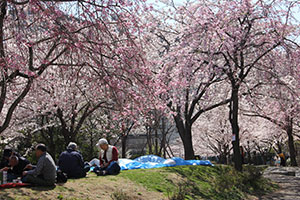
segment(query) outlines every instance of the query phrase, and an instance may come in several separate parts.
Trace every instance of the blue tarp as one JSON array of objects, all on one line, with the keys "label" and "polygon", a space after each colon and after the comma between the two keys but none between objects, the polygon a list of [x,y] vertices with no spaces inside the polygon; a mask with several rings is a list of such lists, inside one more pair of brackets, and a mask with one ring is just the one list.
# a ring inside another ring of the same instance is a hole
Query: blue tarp
[{"label": "blue tarp", "polygon": [[129,159],[119,159],[119,164],[121,168],[121,170],[140,169],[158,168],[165,167],[170,167],[182,165],[199,165],[212,166],[212,163],[208,160],[185,160],[181,158],[177,157],[173,157],[169,159],[165,159],[154,155],[146,155],[137,158],[133,160]]}]

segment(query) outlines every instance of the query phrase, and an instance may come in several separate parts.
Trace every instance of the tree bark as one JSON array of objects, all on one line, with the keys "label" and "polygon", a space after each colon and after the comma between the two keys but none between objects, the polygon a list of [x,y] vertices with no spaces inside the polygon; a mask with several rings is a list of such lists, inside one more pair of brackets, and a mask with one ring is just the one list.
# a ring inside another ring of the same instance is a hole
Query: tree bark
[{"label": "tree bark", "polygon": [[152,135],[151,137],[152,128],[150,127],[145,128],[147,129],[147,138],[148,152],[149,154],[153,154],[152,143]]},{"label": "tree bark", "polygon": [[[90,142],[89,140],[90,144],[89,151],[89,156],[93,157],[94,153],[94,147],[95,145],[93,139],[94,139],[94,135],[92,130],[90,130]],[[89,158],[88,158],[89,160],[91,159]]]},{"label": "tree bark", "polygon": [[162,131],[161,129],[162,134],[162,138],[159,152],[159,156],[161,156],[163,153],[163,157],[166,158],[166,136],[167,134],[165,121],[163,116],[161,120],[162,126]]},{"label": "tree bark", "polygon": [[27,83],[20,95],[16,98],[9,108],[5,117],[4,121],[2,125],[0,125],[0,133],[1,133],[8,127],[14,112],[18,105],[25,97],[29,91],[31,87],[32,81],[33,83],[33,78],[29,78],[27,81]]},{"label": "tree bark", "polygon": [[158,128],[156,124],[155,129],[155,155],[160,156],[159,154],[159,150],[157,149],[159,149],[158,144]]},{"label": "tree bark", "polygon": [[232,92],[231,97],[232,101],[230,104],[230,112],[229,119],[232,127],[233,139],[232,143],[233,147],[233,151],[234,153],[233,158],[235,169],[239,171],[242,171],[242,160],[240,152],[239,132],[238,119],[239,99],[238,95],[239,87],[237,86],[233,86],[232,88]]},{"label": "tree bark", "polygon": [[174,116],[174,117],[179,134],[183,143],[184,148],[184,152],[185,160],[190,160],[194,159],[195,156],[193,147],[192,138],[191,126],[188,122],[184,124],[180,117],[180,116],[176,115],[178,116]]},{"label": "tree bark", "polygon": [[126,149],[127,135],[125,134],[121,137],[122,151],[122,158],[126,158]]},{"label": "tree bark", "polygon": [[291,162],[291,166],[297,166],[296,156],[296,152],[294,144],[293,133],[292,118],[288,117],[287,117],[286,121],[287,123],[286,128],[286,132],[288,136],[288,143],[290,156]]},{"label": "tree bark", "polygon": [[[64,119],[63,112],[59,107],[56,114],[59,119],[61,123],[61,134],[63,135],[65,144],[66,146],[71,142],[76,142],[76,140],[77,132],[75,131],[71,132],[68,128],[68,126],[65,120]],[[76,128],[75,130],[77,130]]]},{"label": "tree bark", "polygon": [[194,148],[193,150],[192,136],[191,129],[187,129],[186,131],[185,129],[185,133],[183,141],[185,157],[185,160],[190,160],[195,159]]},{"label": "tree bark", "polygon": [[2,0],[0,6],[0,13],[1,11],[0,16],[0,57],[2,60],[5,56],[4,45],[4,28],[3,30],[4,22],[5,18],[7,9],[7,2],[6,0]]},{"label": "tree bark", "polygon": [[[46,131],[50,131],[48,132],[49,136],[49,149],[51,153],[50,153],[52,156],[55,163],[56,161],[56,145],[54,139],[54,131],[57,131],[53,128],[54,127],[50,128]],[[57,134],[56,132],[55,134]]]}]

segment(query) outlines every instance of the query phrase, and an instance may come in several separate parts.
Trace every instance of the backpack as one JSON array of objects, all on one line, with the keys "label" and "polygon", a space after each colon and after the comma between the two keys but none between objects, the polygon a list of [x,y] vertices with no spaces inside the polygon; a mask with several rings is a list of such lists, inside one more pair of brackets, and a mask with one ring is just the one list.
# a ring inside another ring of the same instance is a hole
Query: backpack
[{"label": "backpack", "polygon": [[62,170],[57,170],[56,184],[57,183],[66,183],[68,178],[67,179],[67,174],[61,171]]}]

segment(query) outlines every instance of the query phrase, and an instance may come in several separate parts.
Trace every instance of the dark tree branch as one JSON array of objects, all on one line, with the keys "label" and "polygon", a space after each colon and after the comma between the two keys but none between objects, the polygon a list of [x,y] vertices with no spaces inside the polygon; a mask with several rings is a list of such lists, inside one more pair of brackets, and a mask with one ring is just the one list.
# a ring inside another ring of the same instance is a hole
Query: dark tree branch
[{"label": "dark tree branch", "polygon": [[87,106],[84,112],[84,113],[80,119],[76,127],[74,132],[77,133],[88,116],[89,116],[96,110],[102,106],[102,104],[103,104],[107,101],[104,101],[100,102],[97,104],[91,109],[89,109],[89,106]]},{"label": "dark tree branch", "polygon": [[281,128],[283,129],[285,128],[285,124],[282,122],[267,116],[258,114],[250,114],[244,113],[243,115],[251,117],[259,117],[267,120],[275,124]]},{"label": "dark tree branch", "polygon": [[22,101],[29,91],[32,83],[33,82],[33,78],[29,78],[25,87],[22,92],[18,97],[12,104],[9,108],[7,114],[5,118],[5,120],[2,126],[0,126],[0,133],[4,131],[8,126],[11,120],[13,113],[15,110],[18,104]]},{"label": "dark tree branch", "polygon": [[246,76],[247,78],[247,76],[252,68],[253,68],[258,61],[270,52],[281,44],[281,42],[279,42],[275,44],[270,48],[266,51],[256,58],[254,62],[244,67],[248,67],[247,71],[245,73],[243,77],[242,75],[242,79],[244,79]]},{"label": "dark tree branch", "polygon": [[201,109],[192,117],[191,122],[192,123],[193,123],[198,119],[201,114],[205,112],[213,109],[226,104],[230,102],[231,100],[232,99],[228,99],[224,100],[220,102],[215,104],[203,109]]},{"label": "dark tree branch", "polygon": [[0,113],[1,113],[3,108],[6,97],[7,89],[7,84],[5,75],[3,73],[5,72],[2,72],[3,76],[2,74],[3,80],[0,84],[1,89],[0,104]]}]

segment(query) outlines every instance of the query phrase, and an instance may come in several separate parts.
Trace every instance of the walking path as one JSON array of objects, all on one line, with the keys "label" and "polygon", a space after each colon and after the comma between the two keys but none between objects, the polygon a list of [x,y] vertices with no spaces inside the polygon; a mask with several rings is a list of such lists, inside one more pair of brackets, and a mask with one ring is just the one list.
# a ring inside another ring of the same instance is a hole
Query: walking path
[{"label": "walking path", "polygon": [[270,167],[264,171],[264,177],[269,178],[275,182],[279,184],[280,188],[279,190],[271,194],[259,198],[259,200],[300,200],[300,168],[298,167]]}]

